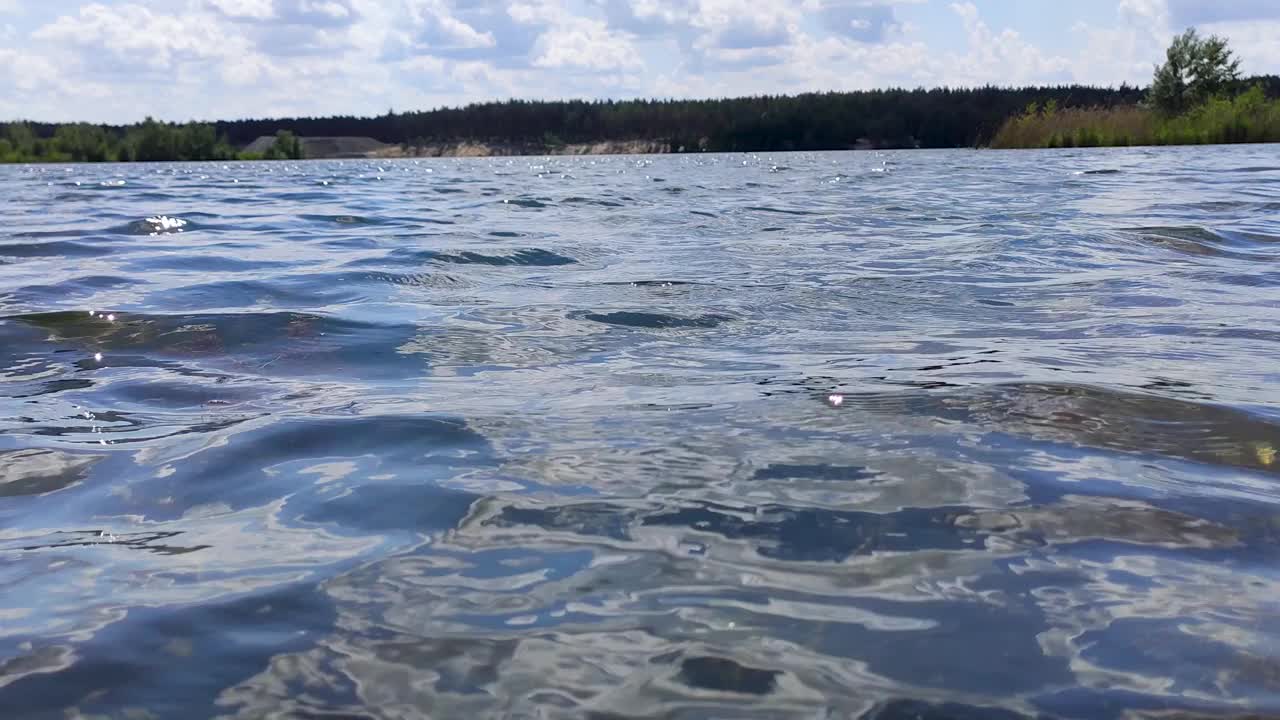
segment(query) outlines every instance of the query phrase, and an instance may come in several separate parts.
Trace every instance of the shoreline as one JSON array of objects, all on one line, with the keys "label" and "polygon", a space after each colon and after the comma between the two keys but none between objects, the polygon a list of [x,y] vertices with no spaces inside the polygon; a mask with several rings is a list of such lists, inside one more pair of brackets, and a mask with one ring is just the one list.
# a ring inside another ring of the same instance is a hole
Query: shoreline
[{"label": "shoreline", "polygon": [[765,150],[703,151],[671,148],[669,144],[638,141],[570,144],[554,148],[542,148],[467,141],[454,143],[442,143],[405,149],[391,146],[367,153],[312,155],[295,159],[234,158],[203,160],[83,160],[49,159],[0,162],[0,166],[91,165],[134,165],[198,162],[226,163],[331,161],[336,160],[388,160],[489,158],[504,157],[575,157],[627,155],[742,155],[843,152],[860,153],[871,151],[939,151],[958,150],[1012,152],[1057,150],[1222,147],[1280,144],[1280,140],[1268,139],[1230,142],[1191,142],[1108,144],[1064,146],[971,146],[940,148],[836,148],[816,150]]}]

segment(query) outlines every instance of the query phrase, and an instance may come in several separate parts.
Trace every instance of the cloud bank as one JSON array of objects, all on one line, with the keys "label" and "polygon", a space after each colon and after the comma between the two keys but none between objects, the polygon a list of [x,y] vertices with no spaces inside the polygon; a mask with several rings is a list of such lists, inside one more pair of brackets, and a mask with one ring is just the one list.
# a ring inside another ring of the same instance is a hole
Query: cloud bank
[{"label": "cloud bank", "polygon": [[173,120],[300,115],[369,114],[505,98],[626,97],[692,97],[916,86],[1049,83],[1144,84],[1172,33],[1191,25],[1228,36],[1251,72],[1280,73],[1280,5],[1268,0],[1125,0],[1095,16],[1080,8],[1064,28],[1060,17],[1042,19],[1007,1],[873,0],[176,0],[50,0],[42,5],[0,0],[0,79],[10,90],[0,95],[0,118],[126,122],[148,115]]}]

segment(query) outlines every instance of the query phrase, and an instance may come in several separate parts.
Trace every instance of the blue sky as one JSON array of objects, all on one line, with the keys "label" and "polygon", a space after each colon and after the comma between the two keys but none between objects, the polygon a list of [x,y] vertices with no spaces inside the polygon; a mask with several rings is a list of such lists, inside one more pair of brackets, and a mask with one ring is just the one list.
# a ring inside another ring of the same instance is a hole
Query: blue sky
[{"label": "blue sky", "polygon": [[0,0],[0,119],[135,121],[147,115],[176,120],[293,115],[368,114],[512,97],[696,97],[908,86],[1051,83],[1144,84],[1173,34],[1189,26],[1228,37],[1250,73],[1280,73],[1280,0],[649,0]]}]

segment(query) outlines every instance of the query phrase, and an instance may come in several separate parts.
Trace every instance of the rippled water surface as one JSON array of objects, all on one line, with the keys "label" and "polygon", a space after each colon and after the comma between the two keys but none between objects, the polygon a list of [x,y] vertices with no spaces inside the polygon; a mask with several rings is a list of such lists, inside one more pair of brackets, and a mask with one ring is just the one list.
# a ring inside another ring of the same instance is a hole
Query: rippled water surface
[{"label": "rippled water surface", "polygon": [[313,718],[1157,718],[1280,714],[1280,149],[1261,147],[1037,152],[931,152],[0,168],[0,715],[6,717]]}]

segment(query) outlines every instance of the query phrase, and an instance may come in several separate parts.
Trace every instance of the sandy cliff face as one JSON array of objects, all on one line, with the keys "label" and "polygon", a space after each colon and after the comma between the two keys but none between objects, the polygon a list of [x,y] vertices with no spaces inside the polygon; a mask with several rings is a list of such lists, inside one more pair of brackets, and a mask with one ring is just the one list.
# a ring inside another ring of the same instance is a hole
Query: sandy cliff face
[{"label": "sandy cliff face", "polygon": [[669,144],[654,141],[632,140],[627,141],[610,141],[591,143],[570,144],[554,147],[508,143],[459,142],[455,143],[434,143],[423,146],[405,148],[398,146],[386,146],[368,156],[383,158],[418,157],[477,157],[531,155],[570,155],[671,153],[673,150]]}]

